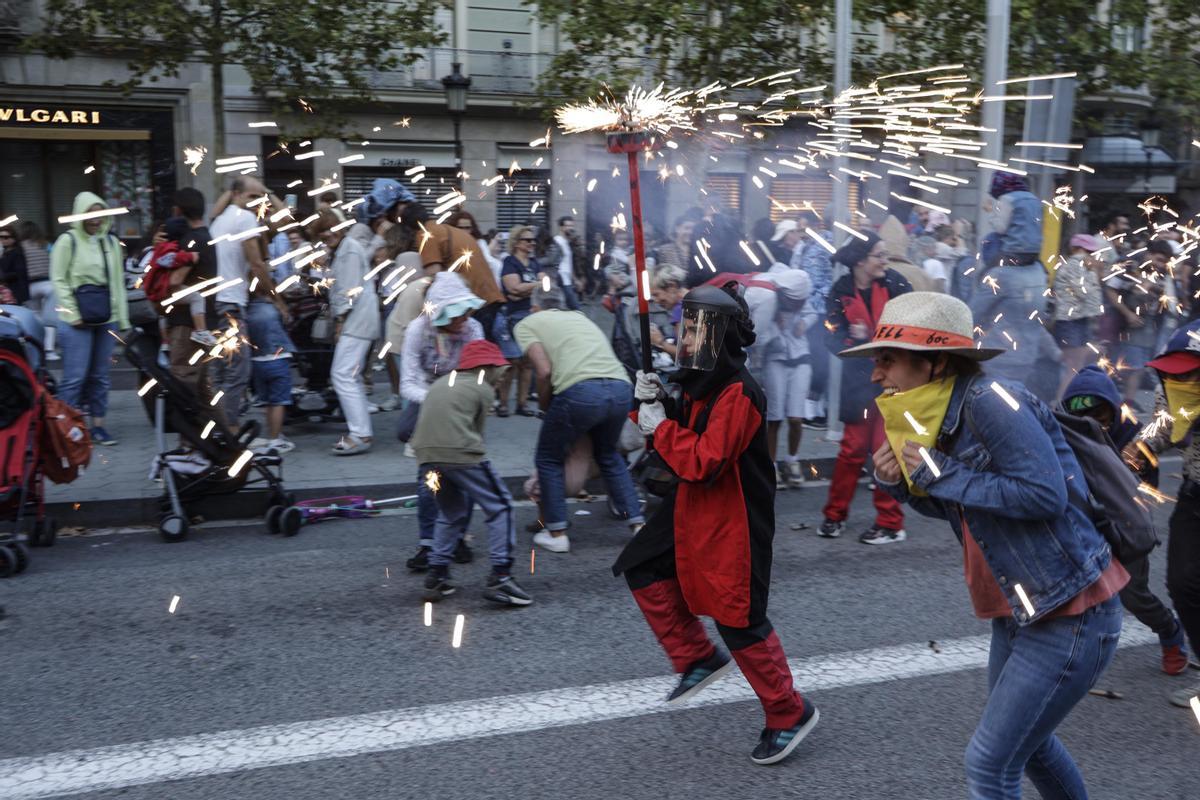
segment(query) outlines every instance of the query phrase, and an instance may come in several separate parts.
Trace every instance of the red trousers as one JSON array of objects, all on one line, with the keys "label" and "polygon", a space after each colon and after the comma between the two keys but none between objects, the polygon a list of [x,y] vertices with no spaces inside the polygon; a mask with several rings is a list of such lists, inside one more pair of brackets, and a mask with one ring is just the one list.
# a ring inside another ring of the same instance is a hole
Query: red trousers
[{"label": "red trousers", "polygon": [[[780,642],[769,621],[764,618],[759,624],[744,628],[731,628],[718,623],[717,628],[736,663],[760,700],[766,716],[766,728],[787,729],[797,725],[805,711],[804,699],[794,688],[790,668]],[[710,658],[715,653],[715,646],[709,639],[702,623],[689,609],[676,578],[667,578],[633,589],[633,595],[651,628],[670,659],[676,672],[682,673],[696,663]]]},{"label": "red trousers", "polygon": [[[845,423],[840,449],[836,461],[826,504],[823,512],[825,518],[839,522],[845,521],[864,465],[868,459],[886,440],[881,416],[873,410],[864,422]],[[876,511],[875,525],[891,530],[900,530],[903,526],[903,512],[899,503],[879,486],[873,492]]]}]

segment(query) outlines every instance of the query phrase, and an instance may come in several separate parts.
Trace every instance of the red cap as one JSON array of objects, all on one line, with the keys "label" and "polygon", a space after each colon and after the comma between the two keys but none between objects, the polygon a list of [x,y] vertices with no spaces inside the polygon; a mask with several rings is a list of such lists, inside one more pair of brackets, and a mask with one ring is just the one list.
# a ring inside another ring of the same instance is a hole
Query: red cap
[{"label": "red cap", "polygon": [[1183,351],[1178,351],[1169,353],[1147,362],[1145,366],[1171,375],[1183,374],[1200,368],[1200,355]]},{"label": "red cap", "polygon": [[470,342],[462,349],[458,370],[468,370],[483,366],[504,366],[508,364],[499,347],[489,341],[480,339]]}]

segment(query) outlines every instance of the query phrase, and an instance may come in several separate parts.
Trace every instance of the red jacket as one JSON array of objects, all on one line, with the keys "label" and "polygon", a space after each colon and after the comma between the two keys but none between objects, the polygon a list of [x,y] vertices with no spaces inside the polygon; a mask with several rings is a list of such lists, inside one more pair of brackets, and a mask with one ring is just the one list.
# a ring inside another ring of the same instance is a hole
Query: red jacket
[{"label": "red jacket", "polygon": [[764,392],[745,369],[721,390],[707,415],[708,400],[687,402],[654,431],[654,448],[680,479],[675,491],[671,521],[678,579],[689,608],[697,615],[706,615],[730,627],[746,627],[765,618],[774,528],[775,475],[767,450]]}]

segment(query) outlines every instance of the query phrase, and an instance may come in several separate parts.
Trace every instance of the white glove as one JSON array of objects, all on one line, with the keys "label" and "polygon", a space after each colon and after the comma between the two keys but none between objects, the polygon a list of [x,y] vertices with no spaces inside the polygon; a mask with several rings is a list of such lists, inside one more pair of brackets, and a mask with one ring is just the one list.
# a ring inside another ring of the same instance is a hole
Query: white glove
[{"label": "white glove", "polygon": [[640,406],[638,410],[638,422],[639,428],[644,435],[649,436],[653,434],[659,425],[666,421],[666,416],[665,409],[661,402],[657,402],[650,403],[646,403]]},{"label": "white glove", "polygon": [[634,391],[634,395],[637,400],[647,402],[652,402],[658,399],[659,392],[662,388],[662,383],[660,378],[657,373],[652,371],[648,373],[638,370],[636,377],[636,382]]}]

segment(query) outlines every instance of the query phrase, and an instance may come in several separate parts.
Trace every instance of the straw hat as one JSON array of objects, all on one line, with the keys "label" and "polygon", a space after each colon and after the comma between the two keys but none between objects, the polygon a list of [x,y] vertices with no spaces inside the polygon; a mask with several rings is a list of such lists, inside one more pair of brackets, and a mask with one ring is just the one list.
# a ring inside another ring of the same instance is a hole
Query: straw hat
[{"label": "straw hat", "polygon": [[991,359],[1006,351],[1001,348],[978,348],[974,342],[972,313],[965,303],[949,295],[933,292],[909,292],[889,300],[884,308],[871,341],[842,351],[838,355],[842,357],[872,357],[879,349],[890,348],[917,351],[957,354],[979,361]]}]

